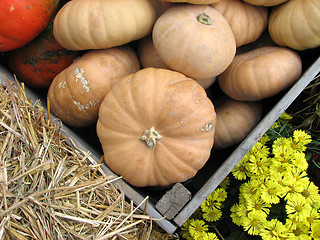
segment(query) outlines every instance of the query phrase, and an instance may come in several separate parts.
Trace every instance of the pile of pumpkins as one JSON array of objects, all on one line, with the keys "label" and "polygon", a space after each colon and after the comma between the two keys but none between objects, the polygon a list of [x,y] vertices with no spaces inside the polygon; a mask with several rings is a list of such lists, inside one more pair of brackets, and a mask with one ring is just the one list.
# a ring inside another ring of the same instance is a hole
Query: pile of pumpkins
[{"label": "pile of pumpkins", "polygon": [[[9,68],[19,79],[31,87],[46,89],[51,112],[69,126],[80,128],[94,124],[102,147],[105,161],[109,168],[135,186],[165,186],[192,178],[208,161],[213,148],[223,149],[241,142],[260,120],[262,111],[261,100],[274,96],[294,83],[301,75],[302,63],[297,51],[320,47],[320,0],[172,0],[75,0],[62,2],[49,0],[36,0],[47,7],[51,2],[51,12],[46,9],[47,21],[32,34],[25,33],[33,30],[31,25],[41,20],[29,21],[19,18],[26,28],[21,37],[12,24],[0,26],[0,51],[4,53]],[[10,0],[0,2],[0,21],[19,10]],[[223,98],[208,97],[206,90],[212,87],[220,88],[224,94]],[[34,4],[25,7],[21,12],[35,8]],[[270,39],[260,39],[266,31]],[[44,11],[36,13],[39,18]]]}]

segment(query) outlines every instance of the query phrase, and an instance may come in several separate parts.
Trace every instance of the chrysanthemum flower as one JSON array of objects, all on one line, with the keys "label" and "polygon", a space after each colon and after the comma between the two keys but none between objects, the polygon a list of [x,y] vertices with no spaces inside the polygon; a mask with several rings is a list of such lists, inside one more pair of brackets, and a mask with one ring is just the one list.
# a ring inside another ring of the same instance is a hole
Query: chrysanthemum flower
[{"label": "chrysanthemum flower", "polygon": [[247,202],[247,208],[249,211],[258,212],[262,214],[265,214],[265,218],[269,214],[271,206],[271,204],[265,202],[260,198],[255,198],[251,199],[248,199]]},{"label": "chrysanthemum flower", "polygon": [[311,227],[311,235],[312,239],[316,240],[320,240],[320,223],[318,222],[316,223],[314,223]]},{"label": "chrysanthemum flower", "polygon": [[190,222],[189,227],[189,231],[191,236],[193,237],[202,232],[207,232],[208,230],[208,225],[206,225],[206,222],[202,220],[196,219],[192,219]]},{"label": "chrysanthemum flower", "polygon": [[294,172],[293,171],[285,173],[285,178],[284,176],[283,182],[285,186],[289,187],[289,190],[284,198],[285,200],[294,198],[294,195],[295,197],[297,193],[301,193],[304,189],[306,189],[309,184],[309,182],[308,178],[297,178],[297,175],[293,175]]},{"label": "chrysanthemum flower", "polygon": [[287,199],[285,207],[286,213],[287,213],[289,218],[295,217],[298,221],[306,221],[306,219],[310,214],[312,208],[311,206],[301,194],[296,194],[289,199]]},{"label": "chrysanthemum flower", "polygon": [[205,201],[201,204],[201,208],[203,212],[206,212],[212,209],[220,209],[221,207],[221,202],[216,201],[216,196],[213,194],[214,192],[213,193],[209,195]]},{"label": "chrysanthemum flower", "polygon": [[217,221],[221,218],[222,214],[222,211],[221,210],[216,208],[211,208],[213,209],[208,209],[203,213],[203,217],[206,221],[210,222]]},{"label": "chrysanthemum flower", "polygon": [[187,218],[187,222],[186,220],[181,227],[181,231],[180,234],[183,238],[189,240],[193,240],[193,238],[190,234],[189,229],[190,224],[192,219],[190,217],[188,220]]},{"label": "chrysanthemum flower", "polygon": [[294,151],[291,147],[284,145],[275,145],[272,150],[272,154],[275,156],[273,157],[282,163],[282,164],[286,164],[290,162],[291,156],[292,155]]},{"label": "chrysanthemum flower", "polygon": [[255,144],[249,152],[250,154],[254,154],[258,153],[261,157],[261,155],[263,156],[267,156],[265,157],[269,156],[270,152],[269,148],[262,143],[261,140]]},{"label": "chrysanthemum flower", "polygon": [[300,129],[298,129],[293,132],[293,139],[296,144],[300,144],[305,145],[310,144],[308,143],[312,142],[312,140],[311,135],[310,135],[304,131]]},{"label": "chrysanthemum flower", "polygon": [[301,192],[301,194],[311,206],[317,209],[319,209],[320,207],[320,199],[319,190],[317,186],[311,181],[309,181],[308,185],[305,185],[305,187]]},{"label": "chrysanthemum flower", "polygon": [[294,234],[289,234],[287,239],[294,240],[311,240],[310,236],[309,235],[309,227],[307,226],[303,223],[298,223],[295,229],[292,230],[292,233]]},{"label": "chrysanthemum flower", "polygon": [[279,118],[281,120],[284,122],[287,122],[292,119],[292,116],[287,113],[288,112],[283,112]]},{"label": "chrysanthemum flower", "polygon": [[291,171],[292,167],[292,166],[289,162],[285,163],[284,162],[279,160],[279,158],[271,158],[271,163],[269,168],[269,172],[278,172],[282,174],[284,174],[289,171]]},{"label": "chrysanthemum flower", "polygon": [[241,194],[243,198],[247,199],[248,198],[252,199],[253,198],[260,198],[261,190],[261,186],[264,184],[258,179],[250,179],[249,181],[242,184],[239,189],[240,193]]},{"label": "chrysanthemum flower", "polygon": [[236,203],[230,208],[231,214],[230,216],[232,220],[236,225],[241,226],[243,221],[243,218],[247,216],[248,212],[248,211],[245,205],[244,204],[240,204]]},{"label": "chrysanthemum flower", "polygon": [[257,154],[252,154],[249,156],[249,160],[246,166],[247,169],[250,174],[248,174],[251,178],[253,174],[256,177],[265,177],[268,175],[269,171],[269,167],[271,163],[270,158],[260,153],[255,153]]},{"label": "chrysanthemum flower", "polygon": [[320,213],[317,208],[312,208],[307,217],[305,223],[310,227],[314,224],[318,222],[319,224],[320,222]]},{"label": "chrysanthemum flower", "polygon": [[226,200],[227,196],[227,192],[224,188],[218,187],[220,188],[216,188],[212,194],[213,194],[213,199],[214,197],[215,201],[220,202],[224,202]]},{"label": "chrysanthemum flower", "polygon": [[306,171],[308,167],[308,163],[306,159],[304,152],[294,151],[291,156],[290,161],[297,169],[302,171]]},{"label": "chrysanthemum flower", "polygon": [[280,198],[283,194],[286,189],[282,186],[276,181],[272,179],[266,179],[264,183],[261,188],[261,199],[263,199],[266,203],[275,204],[279,203],[280,202]]},{"label": "chrysanthemum flower", "polygon": [[260,234],[259,234],[262,238],[262,240],[279,240],[286,239],[287,235],[288,236],[287,232],[287,228],[283,225],[283,223],[276,219],[271,219],[270,221],[266,221],[264,224],[263,228],[260,230]]},{"label": "chrysanthemum flower", "polygon": [[280,137],[276,139],[275,139],[272,144],[272,149],[276,148],[277,146],[281,146],[285,148],[288,147],[290,147],[291,143],[291,140],[288,138],[284,137]]},{"label": "chrysanthemum flower", "polygon": [[226,176],[223,181],[219,184],[219,187],[221,187],[225,189],[227,189],[230,185],[230,180],[229,176]]},{"label": "chrysanthemum flower", "polygon": [[232,170],[233,171],[231,171],[235,179],[239,180],[243,180],[247,179],[247,171],[246,167],[248,156],[247,154]]},{"label": "chrysanthemum flower", "polygon": [[242,225],[245,231],[247,231],[249,235],[259,235],[260,231],[263,227],[265,222],[267,221],[265,217],[265,215],[255,212],[249,212],[247,217],[244,217]]},{"label": "chrysanthemum flower", "polygon": [[260,138],[259,142],[263,145],[264,145],[271,140],[269,136],[267,135],[269,134],[265,134]]}]

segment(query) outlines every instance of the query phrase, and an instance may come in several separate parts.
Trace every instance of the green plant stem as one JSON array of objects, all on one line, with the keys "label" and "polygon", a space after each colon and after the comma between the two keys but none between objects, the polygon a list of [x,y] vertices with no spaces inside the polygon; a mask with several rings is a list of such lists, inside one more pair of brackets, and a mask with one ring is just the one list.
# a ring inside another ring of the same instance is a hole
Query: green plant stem
[{"label": "green plant stem", "polygon": [[223,236],[221,234],[215,225],[214,224],[212,225],[215,230],[222,240],[224,240]]}]

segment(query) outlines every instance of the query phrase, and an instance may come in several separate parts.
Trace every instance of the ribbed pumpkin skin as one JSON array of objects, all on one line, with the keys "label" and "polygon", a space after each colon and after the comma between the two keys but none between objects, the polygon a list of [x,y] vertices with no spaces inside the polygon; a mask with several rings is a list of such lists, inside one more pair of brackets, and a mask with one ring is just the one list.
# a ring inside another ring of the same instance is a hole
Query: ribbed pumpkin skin
[{"label": "ribbed pumpkin skin", "polygon": [[98,49],[109,48],[122,45],[141,38],[150,33],[157,16],[155,9],[149,0],[110,0],[106,1],[102,0],[72,0],[63,6],[57,14],[54,20],[54,35],[57,41],[65,48],[71,50],[77,50]]},{"label": "ribbed pumpkin skin", "polygon": [[217,3],[212,5],[218,11],[225,17],[229,24],[233,32],[236,42],[237,47],[253,42],[259,38],[267,26],[268,20],[268,13],[267,8],[259,6],[255,6],[244,2],[239,0],[222,0]]},{"label": "ribbed pumpkin skin", "polygon": [[[232,60],[235,54],[236,49],[236,45],[233,33],[226,19],[215,9],[207,5],[178,4],[171,7],[158,18],[153,29],[153,44],[160,57],[167,66],[171,69],[180,72],[185,75],[194,79],[203,79],[215,77],[225,70]],[[207,25],[199,22],[196,17],[203,13],[211,17],[212,25]]]},{"label": "ribbed pumpkin skin", "polygon": [[[108,93],[101,104],[97,124],[97,132],[103,151],[106,164],[116,173],[120,175],[129,183],[137,187],[152,186],[166,186],[176,182],[181,182],[193,177],[202,166],[207,162],[213,145],[216,119],[214,107],[204,90],[197,82],[177,72],[165,69],[146,68],[122,78]],[[154,149],[149,148],[144,141],[140,139],[144,132],[152,127],[163,137],[156,144]]]},{"label": "ribbed pumpkin skin", "polygon": [[131,47],[125,45],[123,46],[100,50],[93,50],[89,51],[56,76],[49,87],[48,94],[48,98],[50,102],[50,108],[52,113],[66,124],[75,127],[84,127],[97,122],[99,107],[105,95],[111,88],[113,84],[119,80],[123,76],[140,70],[140,64],[137,55]]},{"label": "ribbed pumpkin skin", "polygon": [[286,46],[296,50],[304,50],[320,46],[320,0],[291,0],[283,4],[275,7],[274,7],[271,12],[269,20],[269,27],[268,27],[270,35],[274,42],[281,46]]},{"label": "ribbed pumpkin skin", "polygon": [[245,2],[249,3],[253,5],[262,6],[275,6],[285,2],[289,0],[242,0]]},{"label": "ribbed pumpkin skin", "polygon": [[215,149],[224,149],[239,143],[245,138],[258,123],[261,118],[262,110],[262,106],[261,102],[252,102],[238,101],[230,98],[226,98],[220,105],[216,105],[216,111],[217,117],[216,130],[214,140],[215,141],[214,146]]},{"label": "ribbed pumpkin skin", "polygon": [[290,49],[281,47],[262,47],[242,54],[236,55],[230,66],[219,76],[218,81],[223,92],[231,98],[241,101],[256,101],[273,96],[286,88],[295,82],[301,74],[302,70],[302,63],[298,54],[294,51]]}]

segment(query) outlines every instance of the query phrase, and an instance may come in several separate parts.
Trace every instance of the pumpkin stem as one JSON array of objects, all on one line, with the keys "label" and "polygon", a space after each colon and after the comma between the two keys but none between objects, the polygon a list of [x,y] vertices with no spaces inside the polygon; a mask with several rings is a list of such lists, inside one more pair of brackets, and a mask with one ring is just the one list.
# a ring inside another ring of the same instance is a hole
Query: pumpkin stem
[{"label": "pumpkin stem", "polygon": [[211,20],[210,16],[204,13],[201,13],[201,14],[197,16],[197,18],[198,22],[199,22],[206,25],[211,25]]},{"label": "pumpkin stem", "polygon": [[145,131],[139,139],[145,141],[146,145],[153,150],[155,148],[157,141],[158,141],[162,138],[160,134],[153,128],[155,127],[151,127],[150,129],[145,130]]}]

